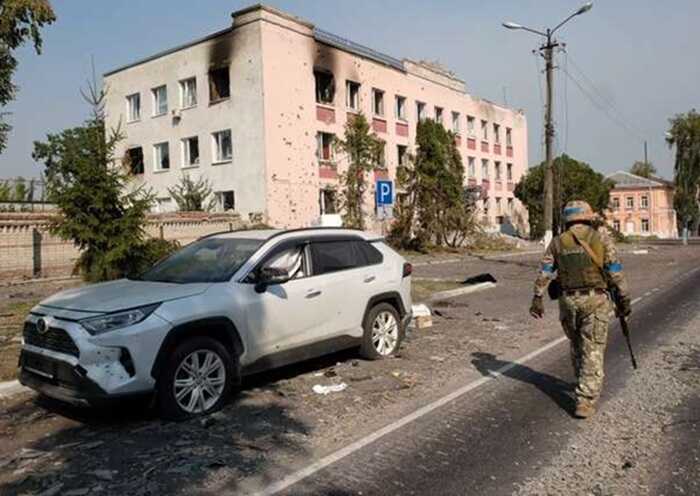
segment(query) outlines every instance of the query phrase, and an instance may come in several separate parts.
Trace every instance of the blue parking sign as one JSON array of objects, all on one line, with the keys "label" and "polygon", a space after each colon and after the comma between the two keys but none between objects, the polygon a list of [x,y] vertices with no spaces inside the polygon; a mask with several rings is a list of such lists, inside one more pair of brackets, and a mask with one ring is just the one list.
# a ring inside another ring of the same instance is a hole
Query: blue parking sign
[{"label": "blue parking sign", "polygon": [[393,182],[389,180],[378,180],[376,183],[376,201],[377,205],[389,205],[393,204]]}]

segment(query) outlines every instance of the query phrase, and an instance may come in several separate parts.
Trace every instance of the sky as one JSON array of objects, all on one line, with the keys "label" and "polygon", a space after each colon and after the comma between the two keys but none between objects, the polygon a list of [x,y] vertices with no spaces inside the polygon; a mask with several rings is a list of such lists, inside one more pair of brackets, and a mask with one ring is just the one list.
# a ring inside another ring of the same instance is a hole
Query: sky
[{"label": "sky", "polygon": [[[597,0],[592,10],[571,20],[556,36],[567,48],[556,55],[554,116],[557,133],[555,153],[566,153],[604,173],[628,169],[634,161],[644,159],[643,142],[648,141],[649,157],[664,177],[673,178],[673,155],[664,142],[670,117],[700,106],[700,29],[700,2],[696,0]],[[510,31],[500,26],[502,21],[512,21],[540,30],[556,24],[581,6],[584,0],[434,0],[428,3],[415,0],[363,0],[343,1],[321,0],[270,0],[266,3],[313,22],[316,26],[399,58],[438,60],[466,82],[468,93],[525,111],[528,120],[530,166],[543,160],[543,61],[531,52],[541,43],[537,36],[524,31]],[[38,56],[29,46],[18,50],[19,67],[15,79],[20,88],[17,100],[3,110],[13,113],[8,119],[14,127],[6,150],[0,157],[0,177],[37,177],[43,168],[31,158],[34,141],[81,123],[90,111],[78,93],[90,74],[93,57],[98,75],[124,64],[230,26],[230,13],[255,2],[232,0],[52,0],[58,21],[44,30],[44,51]]]}]

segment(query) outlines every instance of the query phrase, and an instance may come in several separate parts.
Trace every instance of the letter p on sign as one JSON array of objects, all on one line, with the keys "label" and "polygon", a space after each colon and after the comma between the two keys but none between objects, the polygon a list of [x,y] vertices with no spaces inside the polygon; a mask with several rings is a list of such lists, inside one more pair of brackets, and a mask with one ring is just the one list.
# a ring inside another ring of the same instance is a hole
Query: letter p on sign
[{"label": "letter p on sign", "polygon": [[393,183],[394,182],[390,181],[381,180],[376,182],[376,197],[377,205],[389,205],[393,204]]}]

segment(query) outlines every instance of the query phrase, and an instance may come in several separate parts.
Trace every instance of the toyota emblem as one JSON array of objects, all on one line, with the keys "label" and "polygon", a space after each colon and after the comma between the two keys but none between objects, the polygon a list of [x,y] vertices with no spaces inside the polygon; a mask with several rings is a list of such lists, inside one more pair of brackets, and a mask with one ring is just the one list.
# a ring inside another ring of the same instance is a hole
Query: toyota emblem
[{"label": "toyota emblem", "polygon": [[36,327],[37,327],[37,331],[42,334],[46,333],[48,329],[48,326],[44,318],[40,318],[37,322]]}]

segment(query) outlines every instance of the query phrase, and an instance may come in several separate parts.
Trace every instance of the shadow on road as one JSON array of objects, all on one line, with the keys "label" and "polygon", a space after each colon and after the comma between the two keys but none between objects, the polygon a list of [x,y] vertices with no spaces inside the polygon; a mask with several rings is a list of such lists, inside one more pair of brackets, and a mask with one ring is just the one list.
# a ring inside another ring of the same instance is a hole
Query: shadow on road
[{"label": "shadow on road", "polygon": [[569,414],[572,415],[575,407],[575,401],[571,394],[573,392],[574,386],[570,383],[545,373],[536,371],[528,366],[498,359],[494,354],[482,352],[472,353],[472,363],[479,372],[485,376],[491,376],[497,373],[501,369],[507,366],[512,366],[506,371],[499,374],[521,382],[532,385],[545,394],[563,410]]}]

